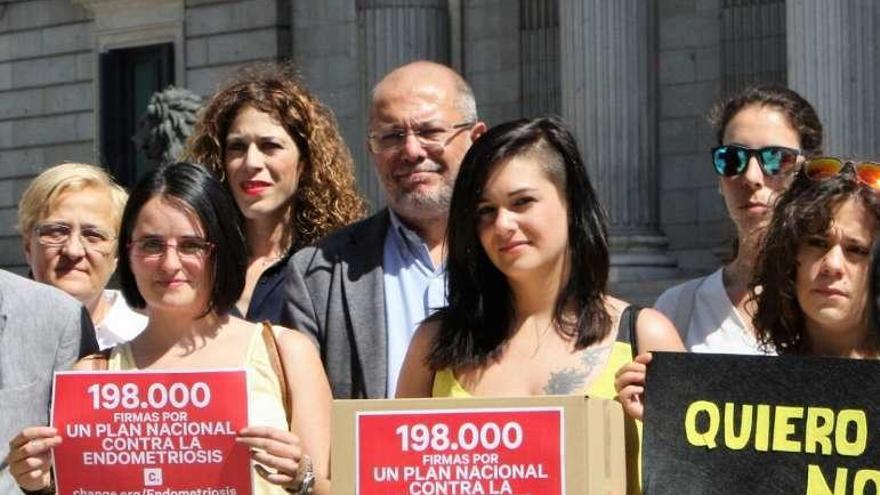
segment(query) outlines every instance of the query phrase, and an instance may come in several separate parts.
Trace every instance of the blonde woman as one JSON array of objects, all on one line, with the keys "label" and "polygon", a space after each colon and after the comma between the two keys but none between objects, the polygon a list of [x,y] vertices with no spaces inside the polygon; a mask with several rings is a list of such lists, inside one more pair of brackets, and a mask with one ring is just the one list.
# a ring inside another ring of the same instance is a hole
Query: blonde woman
[{"label": "blonde woman", "polygon": [[117,266],[116,245],[121,217],[128,195],[106,171],[93,165],[78,163],[66,163],[49,168],[36,177],[23,193],[18,210],[18,226],[22,236],[25,255],[33,279],[56,287],[73,296],[87,308],[93,322],[99,346],[104,349],[129,340],[137,335],[146,325],[146,317],[130,309],[119,292],[106,287]]}]

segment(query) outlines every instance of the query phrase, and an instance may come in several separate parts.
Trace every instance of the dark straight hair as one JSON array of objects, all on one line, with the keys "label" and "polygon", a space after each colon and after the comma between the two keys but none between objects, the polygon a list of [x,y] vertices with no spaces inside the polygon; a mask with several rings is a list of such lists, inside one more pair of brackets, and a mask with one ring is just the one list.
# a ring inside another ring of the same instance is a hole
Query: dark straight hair
[{"label": "dark straight hair", "polygon": [[510,337],[515,315],[515,306],[507,279],[490,261],[480,242],[477,231],[477,211],[488,177],[501,162],[517,156],[532,156],[547,177],[558,189],[567,207],[568,242],[567,265],[568,278],[562,281],[553,316],[554,326],[559,333],[575,340],[577,349],[587,347],[607,336],[610,328],[610,317],[605,309],[604,300],[609,268],[606,216],[591,185],[574,137],[557,118],[536,118],[504,123],[489,130],[475,142],[464,157],[453,191],[447,230],[448,306],[437,314],[441,327],[428,358],[428,365],[433,369],[480,366],[497,357],[505,341]]},{"label": "dark straight hair", "polygon": [[198,218],[207,240],[213,244],[210,259],[212,274],[212,288],[208,306],[203,316],[213,312],[223,314],[230,310],[239,298],[244,288],[247,263],[247,253],[240,213],[228,191],[205,167],[185,162],[164,165],[149,173],[139,181],[131,192],[123,214],[118,244],[119,276],[122,292],[128,304],[135,308],[144,308],[146,303],[137,286],[131,267],[129,247],[139,214],[145,204],[155,197],[160,197],[184,211],[191,212]]}]

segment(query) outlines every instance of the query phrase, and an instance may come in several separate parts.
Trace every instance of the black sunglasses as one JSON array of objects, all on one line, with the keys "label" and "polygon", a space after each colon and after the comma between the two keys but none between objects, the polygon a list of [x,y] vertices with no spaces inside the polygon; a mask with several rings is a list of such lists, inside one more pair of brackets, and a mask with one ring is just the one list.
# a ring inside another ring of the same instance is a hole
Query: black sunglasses
[{"label": "black sunglasses", "polygon": [[719,176],[734,177],[740,175],[746,170],[749,160],[754,156],[757,160],[761,170],[765,176],[773,176],[793,171],[798,158],[803,153],[797,149],[778,146],[771,146],[758,149],[753,149],[735,145],[722,145],[711,149],[715,171]]}]

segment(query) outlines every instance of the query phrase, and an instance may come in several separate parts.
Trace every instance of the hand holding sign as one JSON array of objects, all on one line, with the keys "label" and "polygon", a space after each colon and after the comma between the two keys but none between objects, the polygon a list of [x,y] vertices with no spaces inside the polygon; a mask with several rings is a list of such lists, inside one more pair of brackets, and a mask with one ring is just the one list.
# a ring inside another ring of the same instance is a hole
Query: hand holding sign
[{"label": "hand holding sign", "polygon": [[[286,488],[296,488],[302,480],[301,467],[303,459],[303,453],[299,437],[293,433],[275,428],[269,427],[249,427],[239,430],[236,441],[250,447],[251,457],[257,463],[256,468],[257,473],[268,481]],[[267,467],[274,471],[269,471]]]},{"label": "hand holding sign", "polygon": [[26,428],[10,441],[7,462],[11,474],[21,488],[31,491],[37,491],[42,490],[50,485],[51,449],[61,443],[61,439],[55,428],[38,426]]},{"label": "hand holding sign", "polygon": [[643,399],[645,379],[647,371],[647,366],[650,362],[652,358],[651,353],[644,353],[639,355],[632,361],[621,367],[617,372],[615,376],[615,388],[618,394],[619,400],[623,406],[625,413],[632,418],[641,420],[644,413],[644,404]]},{"label": "hand holding sign", "polygon": [[[54,443],[54,471],[58,493],[64,495],[80,492],[134,492],[147,495],[165,490],[191,490],[207,492],[247,494],[251,492],[250,466],[247,449],[235,441],[236,432],[248,423],[246,376],[245,370],[169,371],[136,372],[106,371],[96,373],[68,372],[56,374],[52,417],[58,433],[65,440]],[[51,432],[43,431],[39,440],[42,444]],[[30,477],[40,477],[32,468]]]}]

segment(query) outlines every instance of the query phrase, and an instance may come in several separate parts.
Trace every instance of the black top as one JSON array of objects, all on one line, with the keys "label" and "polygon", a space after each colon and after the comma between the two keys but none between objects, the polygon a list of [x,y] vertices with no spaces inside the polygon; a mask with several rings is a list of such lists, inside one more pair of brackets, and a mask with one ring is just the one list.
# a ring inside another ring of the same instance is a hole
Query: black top
[{"label": "black top", "polygon": [[[268,321],[272,324],[280,324],[284,295],[284,268],[293,253],[292,249],[285,256],[274,263],[263,272],[255,285],[245,319],[254,322]],[[236,306],[229,312],[234,316],[243,317]]]}]

